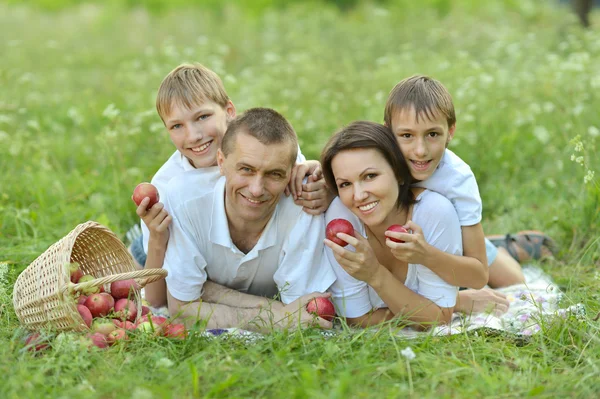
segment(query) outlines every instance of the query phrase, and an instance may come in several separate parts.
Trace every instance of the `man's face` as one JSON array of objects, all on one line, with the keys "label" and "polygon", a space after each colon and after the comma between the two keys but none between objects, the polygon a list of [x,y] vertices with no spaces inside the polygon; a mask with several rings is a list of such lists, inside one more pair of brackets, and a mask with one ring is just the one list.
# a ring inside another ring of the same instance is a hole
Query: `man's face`
[{"label": "man's face", "polygon": [[392,124],[391,128],[395,135],[401,151],[405,159],[408,164],[413,178],[422,181],[428,179],[434,172],[438,166],[443,156],[449,142],[454,135],[455,125],[449,128],[446,120],[443,115],[436,113],[434,119],[430,120],[424,115],[420,115],[418,122],[416,113],[413,108],[394,112],[392,116]]},{"label": "man's face", "polygon": [[228,124],[235,116],[235,108],[230,100],[225,108],[211,101],[207,101],[190,109],[178,104],[173,104],[170,114],[163,119],[172,141],[176,147],[190,162],[196,168],[215,166],[217,162],[217,151]]},{"label": "man's face", "polygon": [[227,215],[230,221],[234,218],[248,223],[266,223],[272,215],[281,195],[284,191],[290,179],[292,166],[291,160],[292,145],[286,142],[266,145],[246,133],[239,132],[236,137],[232,152],[226,157],[219,148],[218,161],[221,172],[226,178],[226,184],[225,203]]}]

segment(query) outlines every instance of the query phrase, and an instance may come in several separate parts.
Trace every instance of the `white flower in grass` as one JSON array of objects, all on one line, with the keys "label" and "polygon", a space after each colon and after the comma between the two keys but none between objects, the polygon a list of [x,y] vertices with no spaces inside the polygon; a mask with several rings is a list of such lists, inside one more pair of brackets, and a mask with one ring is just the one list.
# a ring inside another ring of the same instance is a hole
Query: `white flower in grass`
[{"label": "white flower in grass", "polygon": [[136,387],[133,391],[131,395],[131,398],[136,399],[151,399],[154,397],[152,392],[149,390],[145,388],[140,387]]},{"label": "white flower in grass", "polygon": [[171,360],[167,358],[162,358],[156,361],[156,366],[159,367],[169,368],[173,366],[174,364],[175,363]]},{"label": "white flower in grass", "polygon": [[586,184],[592,181],[594,177],[595,172],[592,170],[588,170],[585,176],[584,177],[584,184]]},{"label": "white flower in grass", "polygon": [[547,144],[548,143],[550,139],[550,135],[548,131],[545,127],[541,126],[536,126],[533,133],[538,140],[543,144]]},{"label": "white flower in grass", "polygon": [[409,347],[407,347],[401,351],[401,354],[409,361],[415,359],[416,356],[412,349]]},{"label": "white flower in grass", "polygon": [[590,126],[588,129],[588,134],[593,137],[598,137],[596,136],[600,135],[600,129],[594,126]]},{"label": "white flower in grass", "polygon": [[107,106],[103,112],[103,116],[109,119],[109,120],[113,120],[120,114],[120,110],[116,108],[116,106],[112,103]]}]

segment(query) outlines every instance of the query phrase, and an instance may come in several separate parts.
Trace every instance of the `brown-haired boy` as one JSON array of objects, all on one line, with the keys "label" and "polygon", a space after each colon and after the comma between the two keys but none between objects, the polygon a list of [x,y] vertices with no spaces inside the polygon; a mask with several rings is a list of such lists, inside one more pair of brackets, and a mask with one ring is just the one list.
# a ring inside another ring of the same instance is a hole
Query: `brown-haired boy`
[{"label": "brown-haired boy", "polygon": [[[499,251],[484,235],[481,223],[482,213],[482,203],[475,177],[469,166],[455,154],[447,148],[454,135],[456,127],[456,117],[451,95],[439,81],[423,75],[417,75],[402,80],[391,91],[385,106],[384,121],[396,135],[399,146],[408,164],[416,186],[438,192],[448,198],[456,209],[462,228],[463,256],[450,255],[427,244],[423,239],[420,227],[411,222],[406,225],[414,234],[391,233],[387,234],[406,241],[394,245],[394,251],[402,256],[407,262],[424,264],[449,283],[460,286],[478,289],[488,284],[492,287],[506,286],[523,282],[524,278],[519,263],[503,248]],[[460,292],[457,311],[478,311],[490,301],[496,304],[497,314],[507,310],[508,303],[502,294],[488,290],[479,292],[469,291]],[[520,234],[519,240],[532,240],[544,238],[538,242],[540,246],[548,242],[546,236],[532,232],[529,234]],[[517,240],[513,243],[506,240],[506,249],[518,252],[511,245],[518,244]]]}]

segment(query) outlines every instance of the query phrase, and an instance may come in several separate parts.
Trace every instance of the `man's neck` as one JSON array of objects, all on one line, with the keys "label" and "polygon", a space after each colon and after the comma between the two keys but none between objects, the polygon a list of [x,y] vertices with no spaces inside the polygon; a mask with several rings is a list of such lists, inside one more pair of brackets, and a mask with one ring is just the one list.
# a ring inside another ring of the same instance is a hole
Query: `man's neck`
[{"label": "man's neck", "polygon": [[263,220],[255,222],[247,222],[236,215],[231,213],[227,205],[227,198],[225,198],[225,208],[231,240],[241,252],[247,253],[251,251],[257,243],[272,216],[272,213]]}]

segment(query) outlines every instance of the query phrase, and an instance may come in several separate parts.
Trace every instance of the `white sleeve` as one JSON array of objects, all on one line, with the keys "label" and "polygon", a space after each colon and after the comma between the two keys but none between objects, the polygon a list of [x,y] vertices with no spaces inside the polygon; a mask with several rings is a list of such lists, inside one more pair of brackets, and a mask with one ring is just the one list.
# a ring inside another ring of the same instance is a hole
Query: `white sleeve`
[{"label": "white sleeve", "polygon": [[296,163],[301,163],[306,161],[306,159],[304,155],[303,155],[301,151],[300,146],[298,146],[298,151],[296,161]]},{"label": "white sleeve", "polygon": [[[422,228],[425,241],[440,250],[455,255],[462,255],[462,241],[460,224],[456,211],[448,199],[434,192],[428,192],[421,199],[413,218],[414,222]],[[418,287],[417,292],[424,297],[445,308],[455,306],[458,287],[450,285],[428,268],[422,265],[416,265]]]},{"label": "white sleeve", "polygon": [[325,293],[335,279],[335,275],[329,263],[323,261],[323,244],[325,228],[323,216],[312,216],[299,209],[298,217],[283,246],[278,268],[273,278],[280,292],[282,302],[288,304],[302,296],[314,292]]},{"label": "white sleeve", "polygon": [[185,213],[183,207],[179,207],[173,214],[173,218],[170,228],[170,234],[163,268],[167,270],[168,274],[166,278],[167,287],[171,295],[175,298],[181,301],[194,301],[201,297],[203,285],[207,279],[207,274],[205,270],[207,264],[198,247],[190,228],[189,219]]},{"label": "white sleeve", "polygon": [[[332,250],[326,246],[324,248],[326,259],[333,269],[336,279],[332,286],[329,289],[338,315],[344,317],[359,317],[365,315],[373,309],[369,295],[369,288],[366,282],[358,280],[348,274],[336,260]],[[364,236],[362,225],[357,217],[342,204],[340,198],[336,197],[328,209],[325,214],[325,222],[328,223],[332,220],[338,218],[342,218],[351,222],[355,230]],[[354,252],[354,247],[347,245],[346,249]]]},{"label": "white sleeve", "polygon": [[451,192],[448,197],[454,205],[460,221],[460,226],[471,226],[480,223],[482,219],[482,202],[476,180],[472,171],[465,164],[466,168],[461,168],[460,173],[456,173],[454,180],[450,188]]}]

